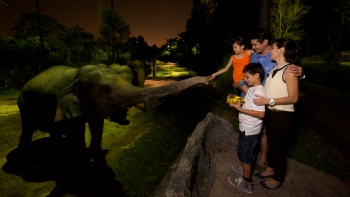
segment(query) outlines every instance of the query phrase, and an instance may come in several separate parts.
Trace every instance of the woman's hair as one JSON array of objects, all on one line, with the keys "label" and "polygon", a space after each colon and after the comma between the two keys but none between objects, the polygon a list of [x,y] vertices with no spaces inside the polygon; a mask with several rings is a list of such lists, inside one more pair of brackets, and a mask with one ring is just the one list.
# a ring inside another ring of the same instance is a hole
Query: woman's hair
[{"label": "woman's hair", "polygon": [[262,67],[261,63],[257,62],[255,63],[250,63],[245,66],[243,70],[243,73],[248,73],[252,75],[256,74],[257,72],[260,76],[261,81],[265,80],[264,79],[265,73],[263,66]]},{"label": "woman's hair", "polygon": [[300,65],[299,59],[297,53],[297,43],[291,39],[289,38],[281,38],[276,40],[275,40],[274,44],[276,44],[277,48],[282,48],[283,46],[285,50],[284,55],[285,58],[287,62],[292,64],[299,65]]}]

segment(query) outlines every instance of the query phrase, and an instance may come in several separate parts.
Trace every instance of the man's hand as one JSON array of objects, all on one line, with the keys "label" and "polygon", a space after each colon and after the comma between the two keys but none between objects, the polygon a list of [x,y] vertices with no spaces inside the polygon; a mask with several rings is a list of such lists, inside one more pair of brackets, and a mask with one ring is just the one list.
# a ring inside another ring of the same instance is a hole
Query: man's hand
[{"label": "man's hand", "polygon": [[287,67],[288,72],[293,73],[295,73],[293,74],[297,77],[299,77],[303,75],[302,67],[292,64],[288,66],[288,69]]}]

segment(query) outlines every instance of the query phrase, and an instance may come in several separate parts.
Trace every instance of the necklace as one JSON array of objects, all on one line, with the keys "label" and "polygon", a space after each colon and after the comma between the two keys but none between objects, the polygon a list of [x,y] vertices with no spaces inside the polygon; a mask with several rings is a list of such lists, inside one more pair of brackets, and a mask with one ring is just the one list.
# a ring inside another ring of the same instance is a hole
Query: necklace
[{"label": "necklace", "polygon": [[276,73],[284,68],[288,65],[290,64],[288,63],[286,64],[282,67],[280,68],[276,68],[274,71],[273,69],[272,78],[273,78]]}]

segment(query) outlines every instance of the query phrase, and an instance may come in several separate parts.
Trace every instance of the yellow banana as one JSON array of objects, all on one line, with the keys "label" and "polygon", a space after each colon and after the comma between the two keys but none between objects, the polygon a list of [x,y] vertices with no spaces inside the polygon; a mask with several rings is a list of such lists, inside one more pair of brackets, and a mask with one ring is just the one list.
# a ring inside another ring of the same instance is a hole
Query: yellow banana
[{"label": "yellow banana", "polygon": [[227,98],[226,102],[230,104],[238,104],[239,102],[243,103],[245,102],[243,98],[239,96],[231,94],[227,96]]}]

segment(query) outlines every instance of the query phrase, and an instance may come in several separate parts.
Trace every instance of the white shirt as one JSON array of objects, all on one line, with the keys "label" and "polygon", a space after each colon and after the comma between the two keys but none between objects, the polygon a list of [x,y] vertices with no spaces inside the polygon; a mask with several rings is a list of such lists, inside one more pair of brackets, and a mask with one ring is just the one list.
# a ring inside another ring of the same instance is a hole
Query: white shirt
[{"label": "white shirt", "polygon": [[[245,131],[245,135],[255,135],[260,133],[261,132],[262,124],[263,120],[243,113],[239,113],[239,128],[241,131]],[[254,104],[253,99],[256,98],[255,94],[258,94],[264,97],[266,97],[266,93],[264,87],[261,85],[257,85],[259,86],[251,87],[249,88],[245,97],[244,98],[245,102],[242,107],[243,109],[266,112],[265,111],[265,107],[264,105],[258,106]]]}]

